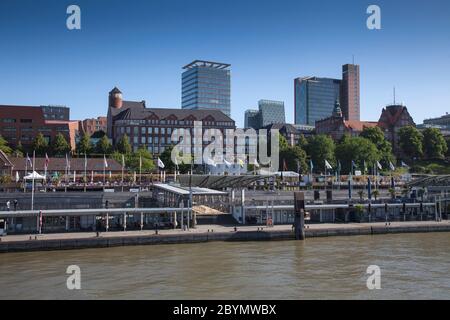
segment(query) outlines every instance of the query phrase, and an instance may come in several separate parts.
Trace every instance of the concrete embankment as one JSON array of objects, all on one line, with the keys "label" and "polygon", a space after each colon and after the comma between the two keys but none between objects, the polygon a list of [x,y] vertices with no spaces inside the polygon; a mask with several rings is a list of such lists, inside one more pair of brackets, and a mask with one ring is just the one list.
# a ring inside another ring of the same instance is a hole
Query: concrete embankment
[{"label": "concrete embankment", "polygon": [[[254,241],[287,240],[295,239],[291,226],[277,226],[260,230],[256,227],[238,227],[236,232],[233,227],[214,226],[214,233],[202,225],[202,227],[191,231],[171,230],[164,230],[156,234],[152,231],[136,231],[101,233],[99,237],[92,233],[70,233],[62,234],[5,236],[0,243],[0,253],[11,252],[57,250],[110,247],[133,245],[177,244],[186,243],[196,243],[212,241]],[[441,222],[395,222],[388,226],[383,223],[347,224],[325,224],[311,225],[305,230],[306,238],[338,236],[377,235],[399,233],[449,232],[450,232],[450,221]]]}]

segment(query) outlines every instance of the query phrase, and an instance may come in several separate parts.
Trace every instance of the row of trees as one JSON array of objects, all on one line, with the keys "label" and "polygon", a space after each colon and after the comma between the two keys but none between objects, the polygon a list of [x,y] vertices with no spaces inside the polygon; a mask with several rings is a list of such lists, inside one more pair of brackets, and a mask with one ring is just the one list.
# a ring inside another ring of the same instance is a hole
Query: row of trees
[{"label": "row of trees", "polygon": [[377,161],[381,163],[384,168],[388,168],[390,162],[395,163],[395,158],[392,153],[392,147],[389,141],[386,140],[381,129],[377,127],[364,129],[360,136],[356,137],[352,137],[345,135],[341,140],[336,143],[331,137],[322,134],[309,137],[307,139],[302,136],[296,146],[289,146],[284,137],[280,137],[280,168],[303,173],[308,173],[311,169],[311,163],[313,172],[320,173],[325,171],[325,159],[335,169],[339,167],[342,173],[349,173],[352,168],[352,161],[356,164],[357,168],[362,171],[373,167]]},{"label": "row of trees", "polygon": [[412,160],[416,160],[423,159],[421,160],[442,159],[447,156],[450,156],[450,139],[446,140],[438,128],[427,128],[421,132],[416,128],[412,126],[407,126],[399,129],[399,144],[403,152]]},{"label": "row of trees", "polygon": [[[45,156],[45,154],[55,156],[63,156],[71,151],[71,147],[65,138],[61,133],[58,133],[55,138],[50,145],[46,139],[40,132],[35,138],[32,145],[32,150],[35,150],[37,156]],[[0,149],[8,155],[13,154],[16,156],[22,157],[26,152],[20,141],[14,150],[9,146],[7,141],[2,137],[0,135]]]}]

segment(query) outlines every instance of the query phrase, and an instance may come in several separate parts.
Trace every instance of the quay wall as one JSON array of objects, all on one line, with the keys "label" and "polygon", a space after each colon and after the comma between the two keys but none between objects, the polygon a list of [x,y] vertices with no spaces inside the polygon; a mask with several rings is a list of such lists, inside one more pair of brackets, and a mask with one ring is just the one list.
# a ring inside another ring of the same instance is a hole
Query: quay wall
[{"label": "quay wall", "polygon": [[[106,236],[86,238],[26,240],[18,241],[0,241],[0,253],[11,252],[37,251],[79,249],[86,248],[97,248],[136,245],[174,244],[191,243],[198,243],[212,241],[259,241],[282,240],[294,240],[294,233],[290,230],[271,230],[266,228],[264,231],[240,231],[216,232],[161,234],[156,234],[140,236]],[[329,228],[313,229],[305,229],[306,238],[338,236],[375,235],[403,233],[446,232],[450,232],[450,224],[444,224],[440,225],[422,225],[380,226],[345,227],[347,226]]]}]

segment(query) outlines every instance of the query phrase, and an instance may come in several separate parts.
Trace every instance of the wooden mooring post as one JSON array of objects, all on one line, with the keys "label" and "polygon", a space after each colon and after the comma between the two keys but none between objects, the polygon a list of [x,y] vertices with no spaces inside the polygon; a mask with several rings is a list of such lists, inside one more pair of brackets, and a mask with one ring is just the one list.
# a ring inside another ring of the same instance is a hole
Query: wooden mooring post
[{"label": "wooden mooring post", "polygon": [[305,212],[305,199],[304,192],[297,191],[295,192],[294,193],[294,200],[295,212],[294,223],[295,239],[298,240],[304,240],[305,238],[304,222]]}]

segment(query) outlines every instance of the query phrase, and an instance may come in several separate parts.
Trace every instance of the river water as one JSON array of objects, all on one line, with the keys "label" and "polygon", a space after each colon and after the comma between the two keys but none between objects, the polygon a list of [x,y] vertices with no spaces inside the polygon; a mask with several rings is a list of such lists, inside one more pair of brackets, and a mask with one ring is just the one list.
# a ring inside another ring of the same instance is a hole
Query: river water
[{"label": "river water", "polygon": [[[193,244],[121,247],[62,251],[0,254],[0,299],[202,299],[425,299],[450,299],[450,233],[430,233],[425,234],[410,234],[318,238],[302,241],[242,242],[216,242]],[[81,290],[68,290],[66,286],[67,277],[66,270],[69,265],[79,265],[81,272]],[[369,276],[366,272],[369,265],[377,265],[381,270],[381,290],[368,290],[366,283]]]}]

